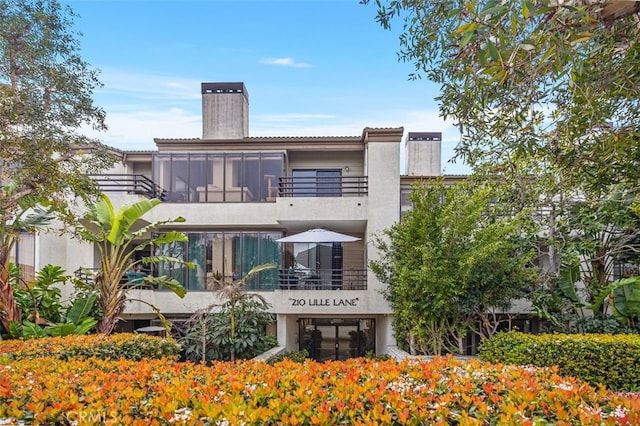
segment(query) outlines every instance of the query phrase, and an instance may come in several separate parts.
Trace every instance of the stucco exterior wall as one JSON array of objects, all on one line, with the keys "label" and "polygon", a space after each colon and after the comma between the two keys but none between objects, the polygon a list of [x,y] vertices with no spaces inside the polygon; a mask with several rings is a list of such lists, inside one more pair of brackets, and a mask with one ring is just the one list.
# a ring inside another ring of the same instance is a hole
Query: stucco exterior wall
[{"label": "stucco exterior wall", "polygon": [[[399,145],[403,129],[387,129],[384,131],[370,132],[367,138],[367,168],[369,183],[367,226],[367,238],[369,242],[374,235],[381,235],[382,231],[389,228],[399,220],[400,204],[400,176]],[[373,273],[369,270],[367,276],[370,290],[378,294],[383,288],[383,284],[378,281]],[[367,255],[369,261],[379,259],[379,254],[372,244],[368,244],[368,250]],[[380,296],[380,308],[385,307],[387,312],[392,313],[386,301]]]}]

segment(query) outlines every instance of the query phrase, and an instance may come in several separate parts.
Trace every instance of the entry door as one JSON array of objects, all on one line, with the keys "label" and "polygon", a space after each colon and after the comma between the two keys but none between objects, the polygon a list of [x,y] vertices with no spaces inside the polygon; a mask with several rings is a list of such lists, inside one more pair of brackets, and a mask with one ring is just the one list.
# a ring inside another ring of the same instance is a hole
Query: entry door
[{"label": "entry door", "polygon": [[314,358],[319,361],[336,360],[344,360],[359,356],[359,352],[358,331],[357,326],[353,325],[316,325],[315,344],[316,352]]},{"label": "entry door", "polygon": [[307,349],[309,357],[318,361],[343,360],[350,358],[364,356],[367,350],[372,350],[375,346],[374,337],[374,320],[344,319],[331,320],[327,319],[300,319],[300,349]]}]

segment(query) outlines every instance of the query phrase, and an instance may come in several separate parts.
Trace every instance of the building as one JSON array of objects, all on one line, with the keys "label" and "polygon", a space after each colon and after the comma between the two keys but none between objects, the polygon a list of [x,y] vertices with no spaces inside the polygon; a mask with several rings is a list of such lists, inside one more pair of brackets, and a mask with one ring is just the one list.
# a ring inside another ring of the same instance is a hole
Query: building
[{"label": "building", "polygon": [[[261,263],[276,262],[279,269],[263,272],[251,284],[249,290],[260,294],[269,302],[276,317],[274,328],[280,344],[289,350],[310,349],[316,359],[342,359],[374,351],[380,355],[395,345],[392,327],[392,312],[381,291],[384,287],[367,268],[367,263],[378,256],[370,238],[400,220],[411,182],[418,177],[440,175],[441,133],[410,133],[406,139],[406,177],[400,174],[400,149],[404,139],[404,128],[364,128],[360,136],[310,137],[249,137],[249,93],[243,83],[202,83],[203,138],[155,139],[157,151],[118,151],[120,161],[110,172],[97,178],[116,206],[131,203],[141,197],[160,197],[165,201],[148,214],[150,222],[183,216],[186,222],[170,226],[188,234],[189,241],[174,250],[197,267],[193,269],[168,265],[155,272],[173,275],[188,289],[187,295],[182,300],[166,290],[136,290],[138,297],[154,304],[170,319],[179,320],[215,302],[217,296],[207,288],[210,277],[234,279]],[[63,266],[68,271],[98,266],[98,253],[82,242],[46,233],[38,238],[36,263],[41,266],[49,263]],[[276,240],[315,228],[322,228],[357,238],[353,242],[281,243]],[[144,304],[132,302],[127,305],[124,326],[133,329],[148,325],[157,315]]]}]

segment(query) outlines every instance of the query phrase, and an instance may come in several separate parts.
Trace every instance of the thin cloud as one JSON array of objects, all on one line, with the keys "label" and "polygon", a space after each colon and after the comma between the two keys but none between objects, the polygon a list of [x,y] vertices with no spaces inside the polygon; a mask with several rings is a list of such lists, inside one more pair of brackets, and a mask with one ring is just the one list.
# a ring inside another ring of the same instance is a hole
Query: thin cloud
[{"label": "thin cloud", "polygon": [[191,79],[172,76],[166,76],[121,69],[107,68],[101,70],[100,79],[104,85],[97,93],[108,95],[129,96],[133,98],[144,99],[185,100],[195,100],[200,98],[200,81]]},{"label": "thin cloud", "polygon": [[135,112],[107,112],[106,124],[109,128],[107,132],[98,132],[85,126],[79,130],[87,136],[95,138],[112,147],[128,150],[152,150],[157,149],[153,138],[200,138],[202,134],[201,115],[178,108],[169,108],[157,111],[141,110]]},{"label": "thin cloud", "polygon": [[287,57],[285,58],[265,58],[261,60],[261,63],[272,65],[288,67],[301,68],[307,68],[312,66],[307,63],[295,61],[293,58]]}]

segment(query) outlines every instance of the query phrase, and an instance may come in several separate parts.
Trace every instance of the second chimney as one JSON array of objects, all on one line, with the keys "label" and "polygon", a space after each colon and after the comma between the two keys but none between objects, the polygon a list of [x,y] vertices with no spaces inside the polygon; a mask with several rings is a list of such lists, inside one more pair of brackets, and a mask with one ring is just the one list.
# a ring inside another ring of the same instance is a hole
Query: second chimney
[{"label": "second chimney", "polygon": [[441,156],[442,132],[410,132],[405,143],[406,151],[406,174],[410,176],[437,176],[441,175]]}]

